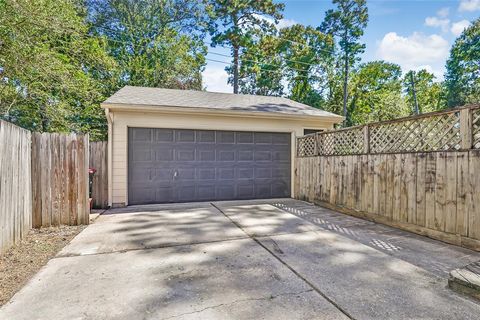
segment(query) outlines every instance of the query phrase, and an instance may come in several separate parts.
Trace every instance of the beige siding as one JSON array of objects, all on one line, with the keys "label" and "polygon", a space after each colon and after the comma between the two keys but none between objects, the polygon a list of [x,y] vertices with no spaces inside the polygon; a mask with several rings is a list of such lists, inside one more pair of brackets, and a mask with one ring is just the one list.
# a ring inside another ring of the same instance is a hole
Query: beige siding
[{"label": "beige siding", "polygon": [[109,190],[109,204],[128,204],[128,199],[127,162],[128,156],[127,147],[128,127],[166,128],[185,129],[224,130],[249,131],[280,132],[292,132],[292,196],[294,191],[293,182],[293,178],[294,170],[293,166],[295,137],[303,135],[303,128],[314,129],[332,129],[332,123],[324,121],[321,118],[317,120],[301,120],[293,118],[289,119],[273,119],[254,117],[246,117],[219,115],[195,114],[196,115],[153,112],[142,112],[118,111],[108,110],[113,116],[110,144],[112,144],[110,149],[111,155],[111,176]]}]

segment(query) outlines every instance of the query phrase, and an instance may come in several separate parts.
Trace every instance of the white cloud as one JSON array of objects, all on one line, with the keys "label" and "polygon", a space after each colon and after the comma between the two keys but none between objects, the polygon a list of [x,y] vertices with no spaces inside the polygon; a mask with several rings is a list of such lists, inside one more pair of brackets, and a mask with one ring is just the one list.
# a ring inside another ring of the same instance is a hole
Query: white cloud
[{"label": "white cloud", "polygon": [[451,29],[450,29],[453,34],[458,37],[459,36],[460,36],[463,31],[468,27],[469,27],[471,23],[467,20],[463,20],[453,23],[452,24]]},{"label": "white cloud", "polygon": [[442,18],[446,18],[449,14],[450,8],[448,7],[444,7],[437,11],[437,15]]},{"label": "white cloud", "polygon": [[425,24],[426,26],[435,27],[439,27],[443,30],[441,31],[447,32],[449,27],[450,21],[449,19],[441,19],[437,17],[427,17],[425,20]]},{"label": "white cloud", "polygon": [[293,26],[294,25],[298,23],[295,20],[291,19],[282,19],[276,24],[276,28],[279,29],[281,29],[287,27]]},{"label": "white cloud", "polygon": [[405,73],[410,70],[418,70],[424,68],[431,71],[440,79],[443,77],[444,65],[449,52],[449,43],[444,38],[437,34],[425,35],[421,33],[415,32],[409,36],[405,37],[394,32],[390,32],[385,35],[378,45],[377,52],[377,57],[387,61],[399,64]]},{"label": "white cloud", "polygon": [[293,26],[293,25],[298,24],[298,22],[292,19],[280,19],[276,24],[273,18],[264,16],[259,14],[254,14],[255,17],[259,19],[262,19],[274,25],[276,28],[278,30],[282,28]]},{"label": "white cloud", "polygon": [[232,87],[227,83],[228,75],[226,71],[224,70],[225,66],[212,63],[208,63],[204,70],[202,74],[203,78],[203,86],[206,86],[207,91],[216,92],[223,92],[232,93],[233,91]]},{"label": "white cloud", "polygon": [[461,0],[460,3],[458,10],[461,12],[465,11],[469,11],[470,12],[480,10],[480,0]]}]

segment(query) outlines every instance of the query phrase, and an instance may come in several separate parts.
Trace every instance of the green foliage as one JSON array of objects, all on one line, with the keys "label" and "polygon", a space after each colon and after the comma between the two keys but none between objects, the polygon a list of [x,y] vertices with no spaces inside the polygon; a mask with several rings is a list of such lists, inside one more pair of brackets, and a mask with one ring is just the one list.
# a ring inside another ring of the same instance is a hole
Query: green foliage
[{"label": "green foliage", "polygon": [[101,38],[88,36],[82,10],[70,0],[12,0],[0,2],[0,9],[0,117],[31,130],[65,132],[89,132],[94,140],[102,138],[106,130],[104,116],[99,104],[107,96],[111,71],[115,64],[104,52],[105,43]]},{"label": "green foliage", "polygon": [[256,34],[265,34],[274,30],[275,26],[267,18],[271,18],[276,22],[282,18],[281,12],[285,5],[280,3],[275,3],[271,0],[207,0],[207,10],[211,20],[210,29],[210,33],[212,37],[212,44],[214,48],[217,45],[226,45],[232,48],[233,64],[225,69],[230,74],[229,83],[233,84],[234,92],[237,93],[239,89],[239,61],[240,49],[251,46],[253,42],[253,39]]},{"label": "green foliage", "polygon": [[334,61],[333,56],[333,49],[334,45],[333,38],[309,26],[304,26],[299,24],[280,30],[280,36],[282,43],[280,49],[285,59],[286,69],[285,76],[290,88],[290,98],[297,101],[317,107],[322,107],[324,103],[323,99],[325,88],[327,88],[328,74],[327,70],[329,65]]},{"label": "green foliage", "polygon": [[480,102],[480,17],[469,26],[455,42],[450,52],[450,56],[447,62],[446,67],[445,84],[447,92],[447,102],[450,107],[458,106],[470,103],[476,103]]},{"label": "green foliage", "polygon": [[343,111],[347,124],[351,122],[347,107],[348,101],[348,88],[349,74],[350,70],[359,59],[359,55],[364,52],[365,45],[358,41],[363,34],[368,22],[368,9],[366,4],[366,0],[332,0],[337,7],[336,9],[331,9],[326,12],[325,19],[320,28],[324,32],[332,35],[339,39],[338,42],[343,59],[342,63],[343,91]]},{"label": "green foliage", "polygon": [[[288,89],[290,99],[322,108],[322,95],[326,84],[327,74],[326,69],[333,59],[331,52],[333,45],[332,38],[311,27],[300,25],[295,25],[279,30],[279,36],[273,34],[265,35],[242,50],[240,58],[240,89],[242,93],[274,95],[281,95]],[[283,88],[286,83],[288,88]]]},{"label": "green foliage", "polygon": [[403,83],[406,103],[410,109],[413,115],[414,106],[413,89],[411,81],[412,75],[414,80],[416,95],[420,113],[424,113],[436,111],[446,108],[443,91],[442,84],[436,81],[436,77],[424,69],[417,72],[413,71],[410,71],[406,73],[403,79]]},{"label": "green foliage", "polygon": [[255,94],[276,96],[280,96],[284,94],[284,89],[282,81],[284,76],[283,72],[284,62],[282,58],[279,54],[279,49],[280,41],[275,37],[271,35],[264,35],[256,42],[251,44],[243,49],[240,57],[239,80],[239,88],[241,93],[248,94]]},{"label": "green foliage", "polygon": [[205,64],[206,47],[203,42],[202,28],[206,26],[206,18],[204,9],[199,2],[186,0],[146,0],[142,1],[130,0],[87,0],[92,33],[104,36],[108,39],[108,53],[118,63],[117,78],[117,87],[128,85],[202,90],[201,73]]},{"label": "green foliage", "polygon": [[351,115],[349,125],[355,125],[378,121],[388,120],[407,115],[409,114],[401,94],[402,87],[400,66],[382,61],[373,61],[360,65],[358,70],[353,74],[351,84],[351,101],[349,105],[349,114]]}]

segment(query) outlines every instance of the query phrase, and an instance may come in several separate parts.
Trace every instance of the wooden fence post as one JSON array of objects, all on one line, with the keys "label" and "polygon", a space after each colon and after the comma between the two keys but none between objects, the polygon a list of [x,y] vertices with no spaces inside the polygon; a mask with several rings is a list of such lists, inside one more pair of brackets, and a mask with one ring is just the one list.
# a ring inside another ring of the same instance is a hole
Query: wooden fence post
[{"label": "wooden fence post", "polygon": [[472,120],[472,110],[469,108],[465,108],[460,110],[460,125],[461,145],[461,149],[464,150],[468,150],[472,148],[473,141],[472,128],[473,127]]},{"label": "wooden fence post", "polygon": [[364,153],[366,154],[370,153],[370,137],[369,126],[367,125],[366,124],[363,128],[364,147]]}]

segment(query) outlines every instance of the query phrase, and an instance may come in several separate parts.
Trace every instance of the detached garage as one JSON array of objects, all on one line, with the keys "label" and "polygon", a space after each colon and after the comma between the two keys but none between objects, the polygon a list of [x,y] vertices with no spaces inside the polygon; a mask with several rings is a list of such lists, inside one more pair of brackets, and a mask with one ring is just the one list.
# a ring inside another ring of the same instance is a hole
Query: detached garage
[{"label": "detached garage", "polygon": [[109,126],[109,204],[113,206],[160,203],[291,197],[293,193],[293,160],[295,148],[295,137],[314,132],[331,129],[334,124],[343,121],[342,117],[281,97],[274,97],[139,87],[126,86],[120,90],[102,104],[105,109]]}]

